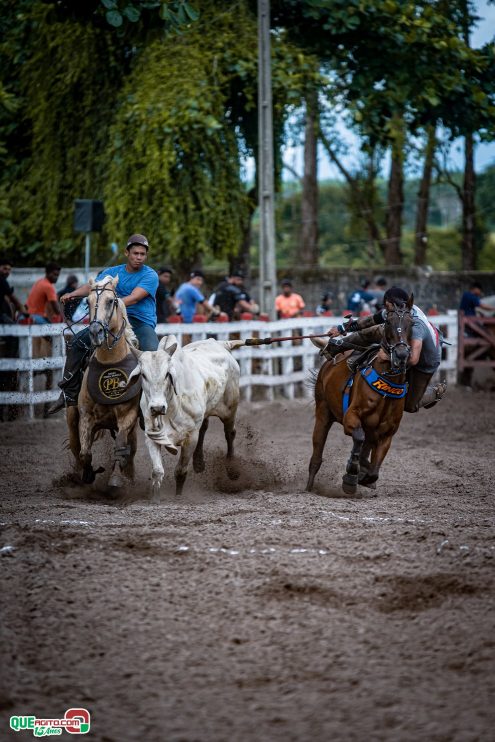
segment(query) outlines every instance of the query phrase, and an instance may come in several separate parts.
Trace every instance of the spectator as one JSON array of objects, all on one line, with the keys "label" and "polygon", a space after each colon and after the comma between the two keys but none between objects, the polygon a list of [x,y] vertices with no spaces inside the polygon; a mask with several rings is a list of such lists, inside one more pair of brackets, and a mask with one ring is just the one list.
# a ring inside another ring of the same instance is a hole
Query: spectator
[{"label": "spectator", "polygon": [[12,261],[8,258],[4,257],[0,259],[0,322],[3,324],[10,324],[14,322],[16,311],[21,312],[25,312],[26,308],[22,305],[15,295],[13,290],[8,281],[12,268]]},{"label": "spectator", "polygon": [[281,280],[282,293],[276,297],[275,304],[278,319],[286,319],[301,316],[302,311],[305,307],[305,303],[301,295],[293,292],[293,283],[288,279]]},{"label": "spectator", "polygon": [[220,311],[228,315],[230,321],[239,318],[241,312],[250,312],[256,315],[259,311],[259,307],[252,299],[244,287],[243,282],[244,276],[241,271],[233,271],[224,281],[219,284],[210,298],[209,303],[218,307]]},{"label": "spectator", "polygon": [[46,276],[35,282],[28,296],[26,303],[31,317],[35,324],[44,324],[50,322],[50,318],[54,315],[60,315],[61,311],[54,285],[57,281],[59,277],[61,268],[58,264],[52,262],[47,264],[45,268]]},{"label": "spectator", "polygon": [[481,304],[481,298],[483,294],[481,285],[474,281],[470,286],[468,291],[465,291],[462,295],[460,303],[460,309],[464,314],[466,316],[476,316],[476,308],[484,309],[489,311],[493,311],[493,307],[489,305]]},{"label": "spectator", "polygon": [[374,296],[369,289],[370,285],[370,281],[367,278],[360,281],[360,288],[353,292],[348,297],[348,310],[354,314],[358,314],[366,309],[366,305],[373,301],[375,297]]},{"label": "spectator", "polygon": [[173,271],[170,267],[160,267],[158,271],[159,282],[156,294],[157,319],[158,323],[167,323],[170,316],[175,313],[175,306],[172,297],[172,292],[170,287]]},{"label": "spectator", "polygon": [[369,293],[373,295],[374,299],[373,305],[373,310],[376,311],[383,309],[384,305],[384,296],[387,286],[387,280],[383,277],[378,277],[374,282],[373,286],[369,289]]},{"label": "spectator", "polygon": [[320,304],[316,308],[316,315],[322,315],[327,314],[332,312],[333,302],[333,293],[328,291],[323,294],[321,300]]},{"label": "spectator", "polygon": [[[56,293],[59,301],[62,296],[73,292],[78,288],[79,282],[78,277],[74,274],[72,274],[67,277],[65,286]],[[78,298],[73,298],[63,306],[63,312],[65,320],[72,320],[76,309],[81,303],[84,300],[80,297]]]},{"label": "spectator", "polygon": [[65,286],[57,292],[57,296],[60,301],[60,297],[67,293],[70,293],[74,291],[78,288],[79,282],[78,277],[74,274],[72,274],[67,277]]},{"label": "spectator", "polygon": [[176,292],[175,298],[179,306],[179,310],[185,323],[191,323],[197,311],[197,307],[200,306],[208,316],[216,312],[206,300],[200,290],[204,282],[204,275],[202,271],[198,270],[192,270],[189,281],[183,283]]}]

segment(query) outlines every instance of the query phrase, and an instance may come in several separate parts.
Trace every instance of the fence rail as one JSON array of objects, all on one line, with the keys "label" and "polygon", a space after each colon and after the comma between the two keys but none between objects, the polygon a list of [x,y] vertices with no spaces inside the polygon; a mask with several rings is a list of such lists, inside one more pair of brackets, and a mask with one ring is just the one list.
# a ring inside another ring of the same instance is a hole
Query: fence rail
[{"label": "fence rail", "polygon": [[[65,357],[64,324],[48,325],[0,325],[0,346],[6,338],[16,338],[18,342],[18,357],[0,357],[0,375],[10,374],[16,377],[15,388],[10,391],[0,391],[0,406],[18,405],[23,416],[34,418],[35,406],[51,402],[57,399],[60,392],[57,385],[61,378]],[[240,383],[243,397],[251,401],[255,389],[264,389],[265,399],[272,400],[277,390],[290,399],[298,395],[308,395],[309,391],[304,383],[310,370],[319,366],[319,352],[309,339],[283,342],[280,346],[257,346],[240,348],[234,352],[241,369]],[[169,334],[176,335],[181,345],[197,340],[213,337],[223,341],[230,338],[267,337],[324,333],[332,326],[344,322],[344,317],[312,317],[271,322],[247,321],[232,323],[162,324],[156,328],[159,337]],[[455,383],[457,368],[457,352],[458,326],[457,311],[431,318],[453,345],[444,347],[440,373],[451,383]],[[42,373],[46,389],[39,389]]]}]

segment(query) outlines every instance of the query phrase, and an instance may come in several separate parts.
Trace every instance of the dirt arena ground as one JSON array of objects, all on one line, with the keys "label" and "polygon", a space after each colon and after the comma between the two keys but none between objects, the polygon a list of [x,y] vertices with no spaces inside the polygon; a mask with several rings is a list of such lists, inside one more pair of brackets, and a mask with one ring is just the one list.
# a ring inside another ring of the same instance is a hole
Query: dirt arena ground
[{"label": "dirt arena ground", "polygon": [[[147,503],[149,468],[145,449],[139,450],[137,485],[128,499],[111,502],[100,488],[85,492],[65,486],[60,476],[69,469],[64,419],[0,425],[2,453],[1,547],[0,739],[20,739],[32,733],[8,731],[11,714],[62,717],[68,707],[85,707],[92,713],[89,739],[109,741],[183,742],[383,740],[473,741],[493,739],[495,719],[494,469],[495,393],[452,390],[437,408],[406,416],[383,468],[376,496],[367,489],[355,498],[342,497],[339,486],[350,444],[337,425],[331,432],[315,495],[304,492],[312,426],[312,407],[307,401],[243,404],[239,420],[238,449],[244,475],[233,485],[223,476],[221,424],[213,421],[206,440],[207,473],[189,476],[182,500],[174,498],[171,456],[161,504]],[[106,446],[99,443],[98,458],[104,464]]]}]

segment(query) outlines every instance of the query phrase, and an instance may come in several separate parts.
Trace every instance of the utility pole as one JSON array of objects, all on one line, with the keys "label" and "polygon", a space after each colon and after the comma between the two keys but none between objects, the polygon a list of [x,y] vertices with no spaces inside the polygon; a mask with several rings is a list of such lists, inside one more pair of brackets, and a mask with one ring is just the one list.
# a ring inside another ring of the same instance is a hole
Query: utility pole
[{"label": "utility pole", "polygon": [[261,311],[268,313],[271,319],[276,319],[274,304],[276,293],[275,219],[274,212],[274,164],[271,65],[270,38],[270,0],[258,0],[258,100],[259,174],[258,178],[259,186],[260,233],[259,254],[259,271],[260,305]]}]

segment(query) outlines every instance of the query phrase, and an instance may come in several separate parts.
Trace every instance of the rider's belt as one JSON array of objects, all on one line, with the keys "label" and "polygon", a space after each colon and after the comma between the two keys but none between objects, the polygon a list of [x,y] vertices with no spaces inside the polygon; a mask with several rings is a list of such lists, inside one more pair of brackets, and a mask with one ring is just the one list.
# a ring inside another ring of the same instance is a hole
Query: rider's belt
[{"label": "rider's belt", "polygon": [[375,391],[382,396],[390,398],[399,399],[403,398],[407,393],[408,387],[408,383],[400,384],[394,384],[388,379],[379,375],[373,367],[368,367],[360,371],[361,375],[370,387]]},{"label": "rider's belt", "polygon": [[114,405],[129,401],[138,395],[141,390],[141,375],[134,377],[128,387],[128,377],[137,364],[135,357],[131,353],[123,359],[113,364],[102,364],[94,358],[90,361],[88,369],[88,392],[95,403],[106,405]]}]

